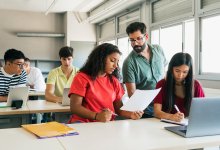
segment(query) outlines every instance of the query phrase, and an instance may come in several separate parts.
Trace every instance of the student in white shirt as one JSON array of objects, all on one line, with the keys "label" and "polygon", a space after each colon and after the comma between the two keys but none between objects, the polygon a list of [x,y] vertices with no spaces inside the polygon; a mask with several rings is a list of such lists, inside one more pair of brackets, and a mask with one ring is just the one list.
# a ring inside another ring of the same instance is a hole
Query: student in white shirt
[{"label": "student in white shirt", "polygon": [[25,58],[24,68],[27,74],[27,86],[30,86],[31,89],[34,89],[38,91],[45,91],[46,85],[44,79],[44,78],[40,69],[35,67],[31,67],[30,64],[30,60],[29,58]]}]

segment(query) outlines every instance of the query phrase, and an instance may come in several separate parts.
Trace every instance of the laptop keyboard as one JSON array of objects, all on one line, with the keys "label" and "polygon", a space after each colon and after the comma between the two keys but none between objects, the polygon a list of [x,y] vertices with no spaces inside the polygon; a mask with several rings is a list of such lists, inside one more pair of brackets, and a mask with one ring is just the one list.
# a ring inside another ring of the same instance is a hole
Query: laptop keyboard
[{"label": "laptop keyboard", "polygon": [[178,130],[181,132],[186,134],[186,130]]},{"label": "laptop keyboard", "polygon": [[183,126],[182,129],[178,130],[181,132],[186,134],[187,128],[187,126]]}]

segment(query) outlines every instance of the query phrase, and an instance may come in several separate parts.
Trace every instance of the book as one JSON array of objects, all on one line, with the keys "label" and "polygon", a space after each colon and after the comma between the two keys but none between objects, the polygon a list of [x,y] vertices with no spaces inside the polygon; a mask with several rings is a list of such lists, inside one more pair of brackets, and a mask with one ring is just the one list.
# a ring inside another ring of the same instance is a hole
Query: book
[{"label": "book", "polygon": [[30,132],[34,134],[38,137],[41,138],[45,138],[61,136],[72,135],[78,135],[78,133],[75,129],[60,123],[53,121],[55,122],[51,122],[36,124],[32,124],[22,125],[23,128]]},{"label": "book", "polygon": [[166,119],[162,119],[159,121],[164,122],[174,124],[185,126],[188,125],[188,120],[186,119],[184,119],[180,122],[178,122]]}]

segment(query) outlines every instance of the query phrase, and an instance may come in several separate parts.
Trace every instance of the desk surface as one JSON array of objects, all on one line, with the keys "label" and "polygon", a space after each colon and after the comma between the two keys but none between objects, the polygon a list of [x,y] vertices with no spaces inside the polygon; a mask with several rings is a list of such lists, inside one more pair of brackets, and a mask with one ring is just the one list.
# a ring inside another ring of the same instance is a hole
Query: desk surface
[{"label": "desk surface", "polygon": [[28,114],[29,112],[29,110],[27,106],[25,104],[22,108],[18,109],[12,109],[12,107],[10,107],[0,108],[0,115],[8,115],[23,114]]},{"label": "desk surface", "polygon": [[76,129],[79,133],[79,135],[62,137],[57,138],[39,139],[35,136],[27,131],[21,128],[4,129],[0,129],[0,141],[1,149],[16,149],[20,150],[33,149],[42,150],[47,149],[60,150],[58,149],[79,150],[120,150],[161,150],[174,150],[191,149],[212,146],[220,145],[220,135],[216,136],[211,136],[191,138],[184,138],[168,131],[163,128],[166,126],[171,126],[171,124],[161,122],[157,119],[143,119],[139,120],[130,120],[114,121],[106,123],[87,123],[71,124],[70,126]]},{"label": "desk surface", "polygon": [[36,138],[36,136],[26,131],[22,128],[13,128],[11,129],[0,129],[0,136],[1,134],[0,141],[0,146],[2,150],[31,150],[65,150],[56,138],[40,139]]},{"label": "desk surface", "polygon": [[69,125],[74,128],[79,132],[79,136],[62,137],[58,138],[59,140],[66,149],[71,149],[82,150],[86,149],[93,150],[126,150],[135,150],[133,149],[142,150],[147,150],[151,149],[158,150],[175,150],[201,148],[201,147],[214,146],[220,145],[220,135],[216,136],[211,136],[191,138],[184,138],[175,134],[164,129],[165,126],[174,126],[171,124],[161,122],[157,119],[142,119],[138,120],[129,120],[115,121],[107,123],[93,123],[73,124]]},{"label": "desk surface", "polygon": [[33,101],[28,101],[26,105],[22,106],[22,108],[18,109],[12,109],[11,107],[1,108],[0,109],[0,115],[7,115],[20,114],[37,113],[54,112],[70,112],[70,106],[61,106],[60,104],[46,101],[47,100],[35,100]]},{"label": "desk surface", "polygon": [[29,101],[28,100],[27,105],[30,111],[30,113],[39,113],[54,112],[70,112],[70,106],[63,106],[57,103],[49,102],[45,100],[37,100],[33,101]]},{"label": "desk surface", "polygon": [[45,96],[45,91],[29,91],[29,94],[27,95],[32,96]]}]

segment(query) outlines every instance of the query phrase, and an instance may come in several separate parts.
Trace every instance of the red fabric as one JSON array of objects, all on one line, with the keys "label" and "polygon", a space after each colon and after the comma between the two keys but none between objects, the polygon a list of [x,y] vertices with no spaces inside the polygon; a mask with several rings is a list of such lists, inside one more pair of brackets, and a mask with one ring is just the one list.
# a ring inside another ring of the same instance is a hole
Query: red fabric
[{"label": "red fabric", "polygon": [[[84,99],[82,105],[88,109],[94,112],[101,112],[103,108],[108,108],[112,111],[115,112],[113,104],[114,101],[121,100],[122,96],[124,95],[124,91],[117,78],[113,77],[112,76],[113,82],[113,84],[110,80],[109,76],[101,77],[97,77],[96,80],[92,80],[91,77],[84,73],[80,72],[75,76],[70,89],[69,96],[74,93],[83,97],[84,97]],[[85,119],[73,114],[70,119],[69,123],[76,122],[93,122],[96,120],[93,120]]]},{"label": "red fabric", "polygon": [[[161,104],[166,100],[166,96],[165,94],[166,90],[165,83],[166,82],[165,79],[163,79],[159,81],[156,86],[157,89],[161,87],[162,87],[161,90],[155,98],[154,101],[154,103],[158,103]],[[202,87],[198,81],[196,80],[194,80],[194,97],[205,97]],[[180,98],[176,96],[175,102],[180,111],[184,113],[184,115],[186,115],[186,111],[184,107],[184,99]],[[170,112],[173,114],[177,113],[176,112],[176,110],[174,109]]]}]

